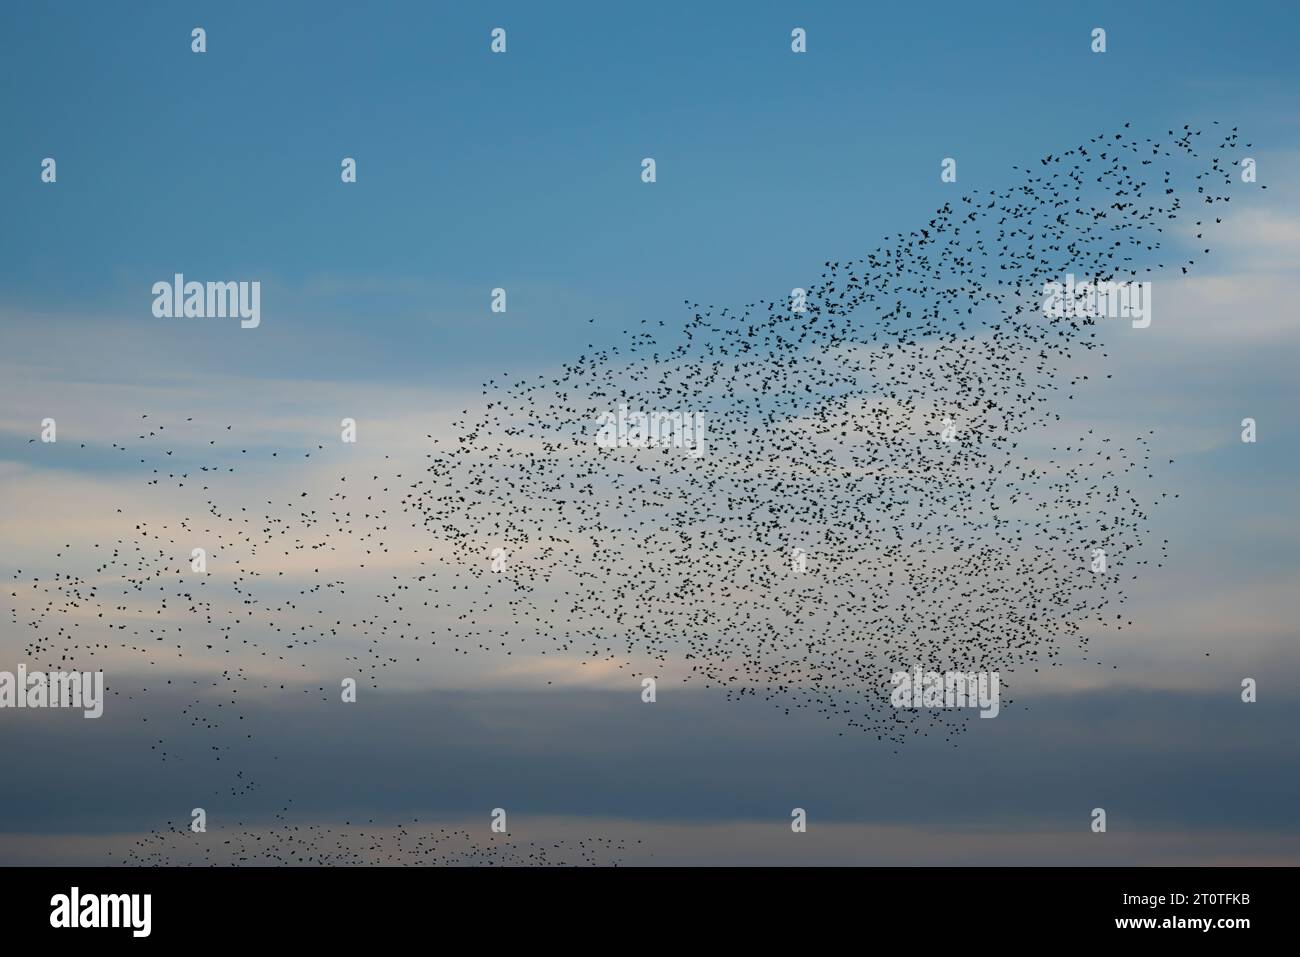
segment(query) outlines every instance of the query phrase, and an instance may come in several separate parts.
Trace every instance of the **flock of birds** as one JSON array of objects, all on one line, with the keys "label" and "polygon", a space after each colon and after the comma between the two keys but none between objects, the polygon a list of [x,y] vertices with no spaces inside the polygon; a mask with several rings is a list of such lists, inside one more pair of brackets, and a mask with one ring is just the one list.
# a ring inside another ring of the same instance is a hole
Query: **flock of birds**
[{"label": "flock of birds", "polygon": [[381,828],[369,820],[366,826],[332,828],[319,825],[297,825],[287,822],[288,807],[277,813],[274,827],[242,825],[222,829],[219,841],[213,841],[182,826],[170,826],[135,842],[122,863],[132,866],[338,866],[564,866],[618,866],[625,858],[629,845],[621,840],[598,837],[544,842],[522,841],[494,833],[487,840],[464,829],[421,824],[419,820]]},{"label": "flock of birds", "polygon": [[[1018,671],[1056,665],[1066,653],[1084,653],[1099,628],[1124,628],[1125,585],[1154,560],[1146,532],[1158,503],[1149,434],[1122,441],[1089,429],[1039,455],[1030,446],[1060,421],[1066,401],[1106,364],[1105,319],[1044,316],[1043,288],[1066,275],[1121,282],[1194,266],[1163,259],[1164,242],[1190,219],[1200,249],[1228,200],[1241,148],[1236,129],[1176,130],[1153,140],[1125,127],[1024,168],[1008,189],[963,191],[918,229],[890,237],[861,260],[829,262],[802,300],[759,301],[736,311],[687,303],[691,316],[680,329],[649,325],[534,380],[485,384],[481,410],[458,421],[453,437],[428,435],[423,456],[352,468],[342,463],[323,490],[291,471],[259,502],[233,481],[238,471],[353,453],[316,444],[298,450],[241,447],[234,425],[218,426],[199,456],[169,446],[168,423],[143,415],[139,443],[114,448],[146,469],[148,488],[193,496],[193,511],[177,521],[121,512],[123,536],[94,546],[85,567],[64,567],[51,577],[15,575],[13,623],[28,635],[28,659],[86,669],[98,653],[126,654],[163,672],[183,657],[195,697],[183,716],[194,727],[211,730],[241,713],[241,692],[300,692],[250,666],[258,658],[311,675],[336,673],[372,690],[396,672],[418,672],[433,646],[450,653],[566,657],[627,672],[630,706],[639,706],[642,677],[681,681],[824,716],[840,734],[853,729],[897,747],[912,734],[955,735],[969,726],[969,713],[891,707],[890,674],[901,669],[999,671],[1005,689]],[[606,448],[592,440],[598,421],[617,409],[695,413],[707,424],[707,450],[697,457],[671,446]],[[356,860],[327,829],[286,827],[272,842],[233,837],[236,860]],[[388,859],[438,859],[436,840],[379,851]],[[134,862],[166,863],[175,831],[132,853]],[[207,549],[208,575],[191,573],[190,546]],[[501,860],[532,861],[543,849],[513,849]],[[337,702],[338,681],[307,690]],[[108,672],[110,693],[140,695]],[[233,795],[255,787],[240,771],[232,781]],[[1101,575],[1089,563],[1096,548],[1109,556]],[[175,746],[160,738],[155,749],[168,761]]]}]

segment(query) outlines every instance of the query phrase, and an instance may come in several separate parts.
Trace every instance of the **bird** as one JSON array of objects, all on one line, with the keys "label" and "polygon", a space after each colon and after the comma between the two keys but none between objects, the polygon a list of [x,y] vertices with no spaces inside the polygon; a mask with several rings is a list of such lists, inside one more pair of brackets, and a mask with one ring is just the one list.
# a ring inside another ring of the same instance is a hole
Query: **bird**
[{"label": "bird", "polygon": [[[256,789],[228,732],[252,694],[308,695],[332,702],[338,690],[305,677],[345,670],[374,691],[398,674],[427,669],[430,650],[495,658],[532,655],[612,668],[636,687],[643,676],[823,718],[834,735],[855,734],[895,753],[916,737],[938,737],[955,748],[971,728],[970,713],[894,706],[890,676],[912,668],[997,673],[1013,693],[1017,675],[1061,666],[1068,654],[1087,660],[1096,634],[1129,627],[1127,588],[1168,556],[1168,541],[1151,539],[1152,514],[1170,497],[1153,462],[1154,430],[1120,438],[1094,428],[1061,434],[1075,395],[1106,373],[1113,343],[1106,315],[1044,315],[1043,289],[1069,273],[1104,283],[1186,275],[1197,259],[1166,263],[1175,225],[1190,218],[1201,238],[1224,220],[1240,138],[1216,122],[1208,135],[1189,126],[1149,138],[1124,125],[1012,168],[1007,186],[972,189],[856,258],[825,260],[797,304],[783,294],[734,307],[683,300],[683,318],[610,334],[546,375],[491,377],[445,435],[426,434],[423,452],[357,465],[317,440],[277,448],[214,425],[194,451],[163,437],[166,415],[133,443],[145,489],[159,499],[157,514],[117,504],[120,534],[79,554],[68,544],[53,579],[14,573],[11,624],[25,634],[27,655],[55,664],[124,655],[161,675],[184,661],[183,733],[155,740],[156,759],[225,762],[233,798]],[[285,826],[262,838],[247,829],[203,852],[247,863],[354,862],[360,852],[329,828]],[[379,845],[386,861],[558,861],[563,855],[528,845],[442,852],[437,839],[411,831]],[[135,847],[130,863],[166,863],[185,853],[189,832],[169,825]],[[622,412],[641,424],[615,444],[597,442],[598,427]],[[135,699],[151,690],[110,676],[110,693]],[[321,481],[303,482],[293,463],[309,456]],[[301,687],[269,677],[271,667],[304,675]],[[207,573],[191,567],[193,544],[206,548]],[[1095,549],[1110,556],[1105,575],[1088,567]],[[622,852],[615,844],[592,844],[571,854]]]}]

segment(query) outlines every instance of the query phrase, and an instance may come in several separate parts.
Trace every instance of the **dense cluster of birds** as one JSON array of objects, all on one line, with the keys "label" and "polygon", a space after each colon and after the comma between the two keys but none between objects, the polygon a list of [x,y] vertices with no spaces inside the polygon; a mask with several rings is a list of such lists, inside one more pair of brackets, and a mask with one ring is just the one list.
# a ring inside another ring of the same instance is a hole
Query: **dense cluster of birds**
[{"label": "dense cluster of birds", "polygon": [[[853,728],[897,747],[912,733],[952,736],[968,726],[969,713],[891,707],[890,674],[902,669],[999,671],[1005,690],[1018,670],[1056,665],[1067,652],[1084,654],[1098,628],[1124,628],[1125,587],[1164,547],[1146,539],[1152,510],[1169,494],[1155,490],[1150,433],[1122,440],[1087,428],[1039,452],[1078,389],[1104,372],[1107,343],[1134,332],[1107,318],[1044,315],[1043,289],[1067,275],[1117,283],[1188,272],[1195,258],[1165,260],[1169,238],[1195,235],[1198,256],[1228,200],[1242,146],[1236,129],[1173,130],[1154,140],[1123,127],[1018,170],[1009,188],[962,191],[915,231],[888,237],[862,259],[830,262],[802,294],[730,309],[690,304],[682,326],[649,324],[535,379],[486,383],[481,408],[414,456],[346,466],[342,447],[247,448],[228,424],[195,453],[171,447],[166,423],[144,415],[138,444],[114,447],[149,470],[149,487],[195,494],[195,512],[175,522],[125,514],[122,537],[94,546],[93,565],[45,577],[15,575],[13,622],[29,634],[28,654],[56,666],[114,649],[167,671],[168,658],[185,658],[196,697],[185,718],[208,729],[239,712],[241,691],[300,691],[251,666],[257,659],[382,688],[386,675],[418,668],[433,645],[458,654],[557,655],[625,670],[634,705],[644,676],[684,681],[823,715],[842,733]],[[701,453],[671,442],[611,447],[594,440],[603,417],[617,411],[683,413],[705,424]],[[233,480],[237,472],[313,456],[339,473],[322,489],[292,470],[259,502]],[[272,856],[322,858],[325,830],[285,834]],[[207,548],[209,574],[191,573],[190,545]],[[337,682],[306,690],[337,701]],[[1104,574],[1089,563],[1096,548],[1108,554]],[[236,856],[268,856],[245,841]]]}]

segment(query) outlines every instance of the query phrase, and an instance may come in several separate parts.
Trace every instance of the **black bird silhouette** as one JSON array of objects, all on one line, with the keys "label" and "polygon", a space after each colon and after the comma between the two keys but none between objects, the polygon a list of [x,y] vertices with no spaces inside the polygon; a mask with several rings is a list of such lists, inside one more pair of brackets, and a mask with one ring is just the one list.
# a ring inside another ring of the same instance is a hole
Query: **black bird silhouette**
[{"label": "black bird silhouette", "polygon": [[[1165,232],[1191,215],[1201,240],[1232,188],[1238,131],[1214,136],[1208,156],[1197,150],[1203,134],[1185,127],[1156,140],[1130,134],[1128,125],[1043,159],[1002,190],[974,190],[856,260],[827,261],[802,302],[758,300],[737,310],[686,303],[689,318],[676,329],[633,332],[534,379],[484,384],[481,410],[463,412],[450,439],[429,439],[422,459],[351,469],[337,450],[310,444],[337,477],[324,490],[293,472],[271,481],[299,489],[255,503],[235,472],[293,469],[291,451],[209,438],[199,453],[161,446],[164,424],[139,437],[148,488],[193,508],[178,520],[124,516],[123,534],[46,580],[15,575],[13,625],[27,631],[30,658],[85,667],[110,652],[163,672],[184,660],[194,696],[183,715],[199,736],[240,720],[243,691],[296,691],[267,670],[353,674],[372,689],[400,669],[418,669],[429,646],[468,653],[560,655],[625,670],[634,689],[642,676],[684,681],[823,715],[839,734],[853,728],[897,748],[910,734],[955,736],[969,727],[969,713],[891,707],[890,676],[897,669],[998,671],[1008,687],[1019,670],[1058,666],[1066,652],[1084,655],[1097,629],[1125,627],[1126,584],[1165,550],[1146,540],[1152,511],[1168,493],[1154,491],[1150,433],[1123,441],[1088,430],[1041,458],[1024,454],[1107,358],[1095,317],[1043,315],[1043,286],[1066,275],[1123,282],[1160,270]],[[618,409],[693,413],[706,423],[703,454],[655,441],[647,447],[598,447],[595,423]],[[329,829],[284,827],[271,845],[236,836],[222,852],[239,861],[354,861]],[[134,862],[168,863],[187,836],[161,831],[131,855]],[[440,854],[429,836],[381,850],[395,862]],[[205,547],[212,575],[191,572],[190,547]],[[511,848],[504,859],[556,857],[540,848]],[[1094,548],[1110,556],[1105,575],[1088,567]],[[234,767],[233,796],[257,786]],[[233,745],[193,751],[219,762]],[[122,684],[109,672],[112,694],[145,695]],[[305,691],[335,701],[336,689],[323,684]],[[167,762],[174,747],[160,737],[154,749]]]}]

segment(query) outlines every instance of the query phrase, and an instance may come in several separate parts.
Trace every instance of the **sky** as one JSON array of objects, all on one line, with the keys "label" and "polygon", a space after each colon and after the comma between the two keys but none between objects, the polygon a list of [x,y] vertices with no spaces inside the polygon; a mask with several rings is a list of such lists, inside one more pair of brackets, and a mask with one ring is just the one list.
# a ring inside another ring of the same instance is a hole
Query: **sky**
[{"label": "sky", "polygon": [[[11,4],[0,10],[0,94],[0,571],[6,582],[59,568],[57,554],[121,536],[118,506],[172,520],[185,506],[156,494],[112,446],[135,438],[141,413],[170,423],[182,457],[200,457],[204,438],[183,419],[236,424],[251,447],[309,446],[336,436],[341,415],[361,422],[363,456],[419,457],[425,435],[454,436],[459,412],[481,407],[483,381],[535,377],[641,323],[687,321],[686,301],[743,305],[811,283],[826,259],[849,259],[928,219],[953,190],[1012,183],[1013,169],[1125,123],[1154,132],[1215,121],[1239,128],[1268,190],[1238,193],[1212,252],[1189,277],[1160,277],[1150,329],[1107,328],[1112,380],[1081,392],[1058,429],[1154,435],[1163,485],[1180,493],[1153,521],[1170,557],[1132,587],[1132,628],[1097,635],[1087,655],[1015,680],[1015,705],[951,743],[925,739],[900,749],[834,732],[820,718],[666,683],[652,710],[623,670],[573,660],[433,654],[389,676],[359,717],[312,693],[350,653],[345,639],[302,668],[247,658],[242,667],[307,690],[299,696],[252,695],[240,733],[220,731],[260,787],[232,797],[229,776],[187,732],[178,685],[204,674],[201,662],[162,657],[144,674],[123,674],[104,717],[0,711],[0,792],[0,863],[111,863],[139,836],[207,807],[218,826],[272,827],[288,801],[296,822],[445,821],[485,830],[490,808],[509,807],[520,835],[597,834],[643,841],[630,863],[1300,863],[1297,610],[1300,546],[1296,483],[1300,200],[1292,173],[1300,155],[1295,5],[1072,3],[922,4],[311,4],[233,4]],[[193,279],[259,279],[262,325],[155,318],[151,286],[180,272]],[[18,612],[0,630],[0,671],[23,662],[29,634]],[[292,477],[315,491],[338,461],[327,451]],[[283,481],[283,471],[249,469],[245,492]],[[791,842],[790,808],[808,808],[810,831]],[[59,421],[58,444],[31,443],[47,415]],[[94,661],[129,670],[132,658],[102,648]],[[1089,832],[1090,809],[1108,808],[1108,834]],[[1244,676],[1260,679],[1258,703],[1239,701]],[[939,180],[942,158],[958,159],[957,187]],[[808,53],[790,53],[791,28],[807,29]],[[158,724],[176,745],[163,760],[153,746]],[[489,51],[492,28],[507,29],[508,53]],[[340,182],[341,158],[356,158],[357,183]],[[1239,441],[1245,416],[1258,420],[1258,442]],[[1089,33],[1105,27],[1108,51],[1092,54]],[[42,158],[57,159],[57,183],[41,182]],[[490,311],[493,288],[508,289],[507,312]],[[193,27],[207,30],[207,53],[190,51]],[[641,182],[642,158],[656,158],[657,182]]]}]

